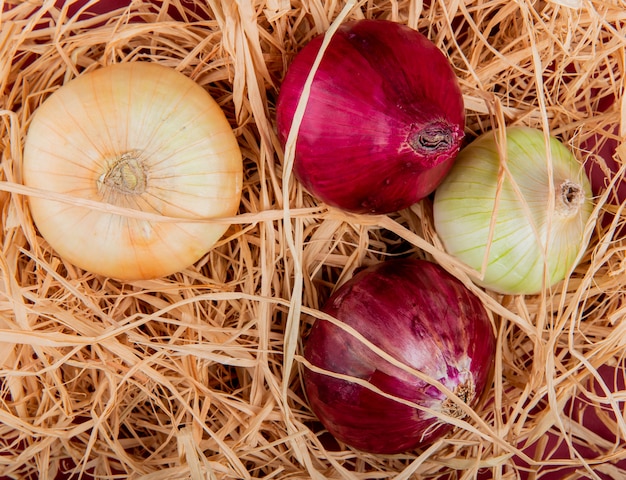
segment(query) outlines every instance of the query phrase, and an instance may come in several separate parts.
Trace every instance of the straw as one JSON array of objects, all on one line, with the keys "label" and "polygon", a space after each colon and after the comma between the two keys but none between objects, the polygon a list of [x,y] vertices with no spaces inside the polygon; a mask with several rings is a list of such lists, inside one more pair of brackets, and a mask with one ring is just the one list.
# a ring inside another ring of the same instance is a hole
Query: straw
[{"label": "straw", "polygon": [[[626,104],[623,93],[626,37],[624,6],[621,2],[500,0],[475,2],[399,0],[348,2],[341,0],[182,0],[117,2],[71,1],[4,1],[0,16],[0,380],[0,479],[69,478],[69,471],[76,478],[187,479],[443,479],[618,478],[626,476],[625,294],[626,270],[622,204],[614,198],[626,169],[626,150],[620,146],[608,160],[597,153],[603,142],[622,143],[626,134]],[[597,162],[607,173],[607,190],[598,194],[578,266],[565,281],[536,296],[501,296],[475,285],[476,274],[446,253],[433,227],[431,199],[389,216],[358,216],[329,208],[309,195],[291,174],[293,151],[282,149],[275,130],[275,107],[281,81],[294,55],[312,38],[327,31],[344,18],[385,18],[419,29],[447,55],[458,76],[465,100],[467,138],[506,125],[529,125],[559,137],[581,162]],[[170,277],[126,283],[85,272],[59,257],[38,233],[28,211],[29,196],[46,197],[152,221],[175,221],[22,186],[22,149],[32,114],[51,93],[76,76],[110,63],[155,61],[190,76],[219,102],[234,130],[244,157],[244,188],[239,215],[224,220],[232,226],[218,244],[196,264]],[[423,448],[395,455],[369,455],[332,440],[309,408],[301,383],[303,342],[313,321],[329,321],[319,310],[334,289],[352,276],[354,270],[402,254],[433,260],[452,273],[480,298],[491,316],[498,341],[493,383],[480,403],[444,439]]]}]

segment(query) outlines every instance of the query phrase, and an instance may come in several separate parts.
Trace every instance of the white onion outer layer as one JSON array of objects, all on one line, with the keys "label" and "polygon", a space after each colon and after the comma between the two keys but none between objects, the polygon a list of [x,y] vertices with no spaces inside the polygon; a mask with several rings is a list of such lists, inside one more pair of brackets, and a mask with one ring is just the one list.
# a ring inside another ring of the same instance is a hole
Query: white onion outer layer
[{"label": "white onion outer layer", "polygon": [[213,219],[235,215],[239,207],[243,175],[242,156],[235,136],[222,110],[207,91],[180,72],[157,64],[133,62],[108,66],[77,77],[48,97],[35,113],[31,122],[24,148],[23,179],[25,185],[47,191],[165,216],[180,218],[181,222],[152,221],[55,200],[44,195],[29,197],[31,214],[40,233],[60,256],[76,266],[97,274],[127,280],[159,277],[182,270],[201,258],[227,230],[229,224],[186,221],[192,219]]},{"label": "white onion outer layer", "polygon": [[[434,218],[435,228],[447,251],[483,275],[478,283],[497,292],[509,294],[534,294],[562,280],[572,268],[583,245],[585,226],[593,208],[590,184],[581,165],[570,151],[559,141],[551,136],[549,140],[552,170],[550,175],[544,132],[526,127],[508,127],[506,134],[506,165],[511,175],[504,173],[501,191],[497,196],[500,166],[500,160],[494,131],[484,134],[461,151],[452,170],[436,191],[434,202]],[[483,265],[488,250],[488,261],[483,272]],[[492,215],[496,218],[491,233]]]}]

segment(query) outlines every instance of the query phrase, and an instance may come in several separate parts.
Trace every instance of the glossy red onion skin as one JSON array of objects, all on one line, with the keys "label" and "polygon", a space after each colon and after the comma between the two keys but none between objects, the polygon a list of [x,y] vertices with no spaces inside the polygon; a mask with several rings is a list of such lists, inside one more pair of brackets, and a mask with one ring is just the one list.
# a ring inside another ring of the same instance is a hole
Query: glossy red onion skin
[{"label": "glossy red onion skin", "polygon": [[[322,310],[354,328],[366,338],[397,360],[441,382],[453,391],[470,376],[474,384],[475,393],[468,403],[474,405],[489,380],[495,349],[495,341],[490,321],[479,299],[457,280],[437,265],[426,261],[403,259],[384,262],[360,271],[333,294]],[[367,452],[387,454],[403,452],[436,440],[452,429],[451,424],[438,422],[438,418],[383,396],[357,384],[307,369],[304,373],[304,385],[312,410],[333,436],[348,445]],[[312,364],[325,370],[364,379],[387,393],[439,411],[447,397],[436,388],[384,360],[353,336],[327,321],[317,320],[306,341],[304,356]]]},{"label": "glossy red onion skin", "polygon": [[[333,36],[316,73],[296,144],[294,171],[297,178],[310,193],[330,205],[356,213],[389,213],[412,205],[434,191],[451,167],[464,135],[464,109],[462,95],[455,75],[448,61],[432,42],[418,32],[406,26],[384,20],[362,20],[343,24]],[[277,105],[277,127],[280,140],[285,146],[303,86],[323,41],[321,36],[313,39],[295,57],[282,84]],[[416,133],[429,126],[444,134],[445,141],[429,153],[413,149],[409,143]]]}]

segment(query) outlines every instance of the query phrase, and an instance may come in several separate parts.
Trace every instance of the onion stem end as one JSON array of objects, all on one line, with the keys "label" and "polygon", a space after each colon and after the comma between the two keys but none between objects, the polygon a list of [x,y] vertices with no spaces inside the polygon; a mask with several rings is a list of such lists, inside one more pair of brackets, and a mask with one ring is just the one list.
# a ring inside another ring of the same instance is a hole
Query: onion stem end
[{"label": "onion stem end", "polygon": [[560,185],[556,192],[557,200],[557,212],[565,216],[571,216],[577,213],[585,202],[585,194],[582,186],[569,180],[565,180]]},{"label": "onion stem end", "polygon": [[459,126],[442,119],[437,119],[425,125],[413,125],[407,139],[409,145],[414,152],[428,160],[431,166],[438,164],[442,160],[449,158],[457,153],[459,149],[463,134]]},{"label": "onion stem end", "polygon": [[107,167],[107,171],[102,174],[98,180],[99,189],[106,188],[118,193],[137,195],[141,194],[146,190],[147,182],[147,174],[145,166],[140,160],[137,152],[126,152],[113,160]]}]

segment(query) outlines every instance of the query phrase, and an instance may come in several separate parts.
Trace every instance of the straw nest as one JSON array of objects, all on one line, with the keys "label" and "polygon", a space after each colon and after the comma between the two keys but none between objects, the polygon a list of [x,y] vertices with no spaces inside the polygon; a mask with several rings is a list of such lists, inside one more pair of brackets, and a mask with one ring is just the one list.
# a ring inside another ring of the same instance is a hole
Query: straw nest
[{"label": "straw nest", "polygon": [[[429,199],[395,215],[371,217],[350,216],[318,204],[292,178],[274,129],[274,107],[281,79],[294,54],[314,35],[326,32],[336,18],[386,18],[418,28],[444,51],[457,71],[466,101],[468,134],[476,134],[508,123],[548,129],[564,141],[581,161],[601,160],[589,146],[588,138],[617,143],[624,137],[623,87],[626,9],[623,1],[437,1],[398,0],[362,1],[346,12],[342,1],[306,0],[224,0],[104,1],[3,1],[0,23],[0,123],[2,240],[0,259],[0,478],[143,478],[148,479],[348,478],[537,478],[626,478],[623,363],[625,251],[619,238],[620,204],[611,194],[599,195],[580,263],[569,279],[541,296],[501,297],[471,285],[491,313],[498,336],[498,351],[493,385],[477,413],[449,436],[425,449],[392,456],[369,455],[328,441],[303,397],[300,378],[302,341],[316,312],[333,288],[360,267],[401,253],[434,260],[470,284],[457,264],[445,256],[433,230]],[[125,284],[81,271],[56,256],[34,228],[20,182],[22,146],[31,115],[50,92],[80,73],[112,62],[153,61],[179,70],[207,89],[222,106],[235,131],[245,158],[244,192],[238,221],[202,261],[175,276]],[[619,170],[626,153],[618,149],[614,156]]]}]

